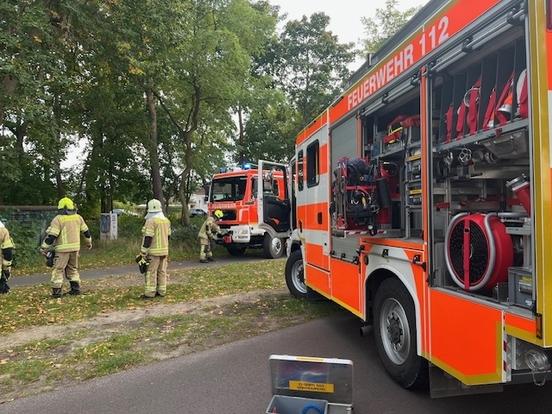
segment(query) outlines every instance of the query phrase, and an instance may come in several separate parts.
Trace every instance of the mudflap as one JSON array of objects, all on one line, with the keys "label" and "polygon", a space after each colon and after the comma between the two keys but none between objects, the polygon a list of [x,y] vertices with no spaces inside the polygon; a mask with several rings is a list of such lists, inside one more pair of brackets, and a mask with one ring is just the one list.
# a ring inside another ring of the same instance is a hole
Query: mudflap
[{"label": "mudflap", "polygon": [[430,388],[430,395],[433,399],[467,395],[486,394],[502,392],[503,390],[503,384],[495,384],[472,386],[467,386],[455,378],[445,372],[438,367],[430,363],[429,366]]}]

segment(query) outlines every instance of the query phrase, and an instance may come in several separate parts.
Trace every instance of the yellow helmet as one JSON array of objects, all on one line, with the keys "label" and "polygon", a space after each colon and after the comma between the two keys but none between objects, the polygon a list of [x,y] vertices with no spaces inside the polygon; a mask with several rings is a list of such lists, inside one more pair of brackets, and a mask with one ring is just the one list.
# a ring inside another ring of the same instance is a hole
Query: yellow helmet
[{"label": "yellow helmet", "polygon": [[73,202],[70,198],[66,197],[63,198],[58,201],[58,210],[75,210],[75,206]]},{"label": "yellow helmet", "polygon": [[151,199],[147,204],[147,212],[150,213],[157,213],[162,211],[162,206],[160,201],[156,199]]},{"label": "yellow helmet", "polygon": [[223,211],[219,209],[218,209],[214,211],[214,216],[218,219],[222,219],[224,215]]}]

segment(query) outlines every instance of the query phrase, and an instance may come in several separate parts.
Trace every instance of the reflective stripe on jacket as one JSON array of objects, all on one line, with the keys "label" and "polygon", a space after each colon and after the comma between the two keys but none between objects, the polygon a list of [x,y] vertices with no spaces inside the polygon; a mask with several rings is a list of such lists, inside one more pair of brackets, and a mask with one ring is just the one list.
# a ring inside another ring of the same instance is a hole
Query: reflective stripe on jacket
[{"label": "reflective stripe on jacket", "polygon": [[170,222],[167,218],[161,217],[157,217],[146,220],[142,231],[143,237],[152,237],[152,242],[147,252],[150,256],[168,256],[169,252],[169,237],[171,234],[171,227]]},{"label": "reflective stripe on jacket", "polygon": [[49,235],[55,236],[56,240],[54,246],[56,252],[75,252],[80,250],[80,233],[87,232],[88,228],[82,217],[78,214],[71,214],[67,215],[57,215],[52,221],[46,232]]},{"label": "reflective stripe on jacket", "polygon": [[13,248],[15,247],[11,238],[9,232],[6,228],[2,227],[1,229],[0,227],[0,250],[9,249],[9,248]]},{"label": "reflective stripe on jacket", "polygon": [[214,233],[220,232],[220,227],[216,223],[214,218],[210,216],[205,221],[202,225],[198,234],[198,238],[203,239],[208,239],[213,237]]}]

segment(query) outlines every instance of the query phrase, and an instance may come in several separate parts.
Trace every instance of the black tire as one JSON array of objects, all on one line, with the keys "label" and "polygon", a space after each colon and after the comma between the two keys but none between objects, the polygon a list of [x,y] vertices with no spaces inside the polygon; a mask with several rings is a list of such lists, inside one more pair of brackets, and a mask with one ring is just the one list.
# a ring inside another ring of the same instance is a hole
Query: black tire
[{"label": "black tire", "polygon": [[237,246],[233,245],[227,245],[226,248],[228,252],[231,256],[238,257],[242,257],[244,254],[246,250],[246,247]]},{"label": "black tire", "polygon": [[301,250],[297,249],[291,253],[286,262],[285,271],[285,278],[288,289],[293,296],[300,299],[307,298],[309,294],[309,290],[304,282],[304,275],[303,260]]},{"label": "black tire", "polygon": [[276,259],[282,257],[284,253],[285,247],[285,243],[282,239],[274,238],[267,232],[264,236],[263,243],[263,254],[265,258],[270,259]]},{"label": "black tire", "polygon": [[[379,356],[388,374],[405,389],[427,389],[429,374],[427,360],[417,355],[417,341],[415,311],[414,303],[408,291],[398,279],[390,278],[383,281],[376,292],[374,300],[374,333]],[[403,333],[408,323],[407,331],[408,337]]]}]

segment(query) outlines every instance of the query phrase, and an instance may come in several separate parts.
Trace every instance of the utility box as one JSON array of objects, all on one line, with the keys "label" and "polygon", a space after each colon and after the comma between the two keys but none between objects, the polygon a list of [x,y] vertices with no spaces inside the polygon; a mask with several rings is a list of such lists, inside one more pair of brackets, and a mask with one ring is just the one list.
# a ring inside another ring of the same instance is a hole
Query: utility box
[{"label": "utility box", "polygon": [[515,305],[531,309],[534,305],[533,294],[533,277],[531,269],[529,269],[518,267],[510,267],[508,273],[509,295],[509,302]]},{"label": "utility box", "polygon": [[265,414],[351,414],[353,410],[352,396],[353,382],[353,363],[349,360],[330,358],[320,358],[280,355],[272,355],[269,359],[271,375],[272,391],[273,396],[266,410]]},{"label": "utility box", "polygon": [[100,240],[116,240],[118,237],[118,217],[116,213],[102,213],[100,219]]}]

